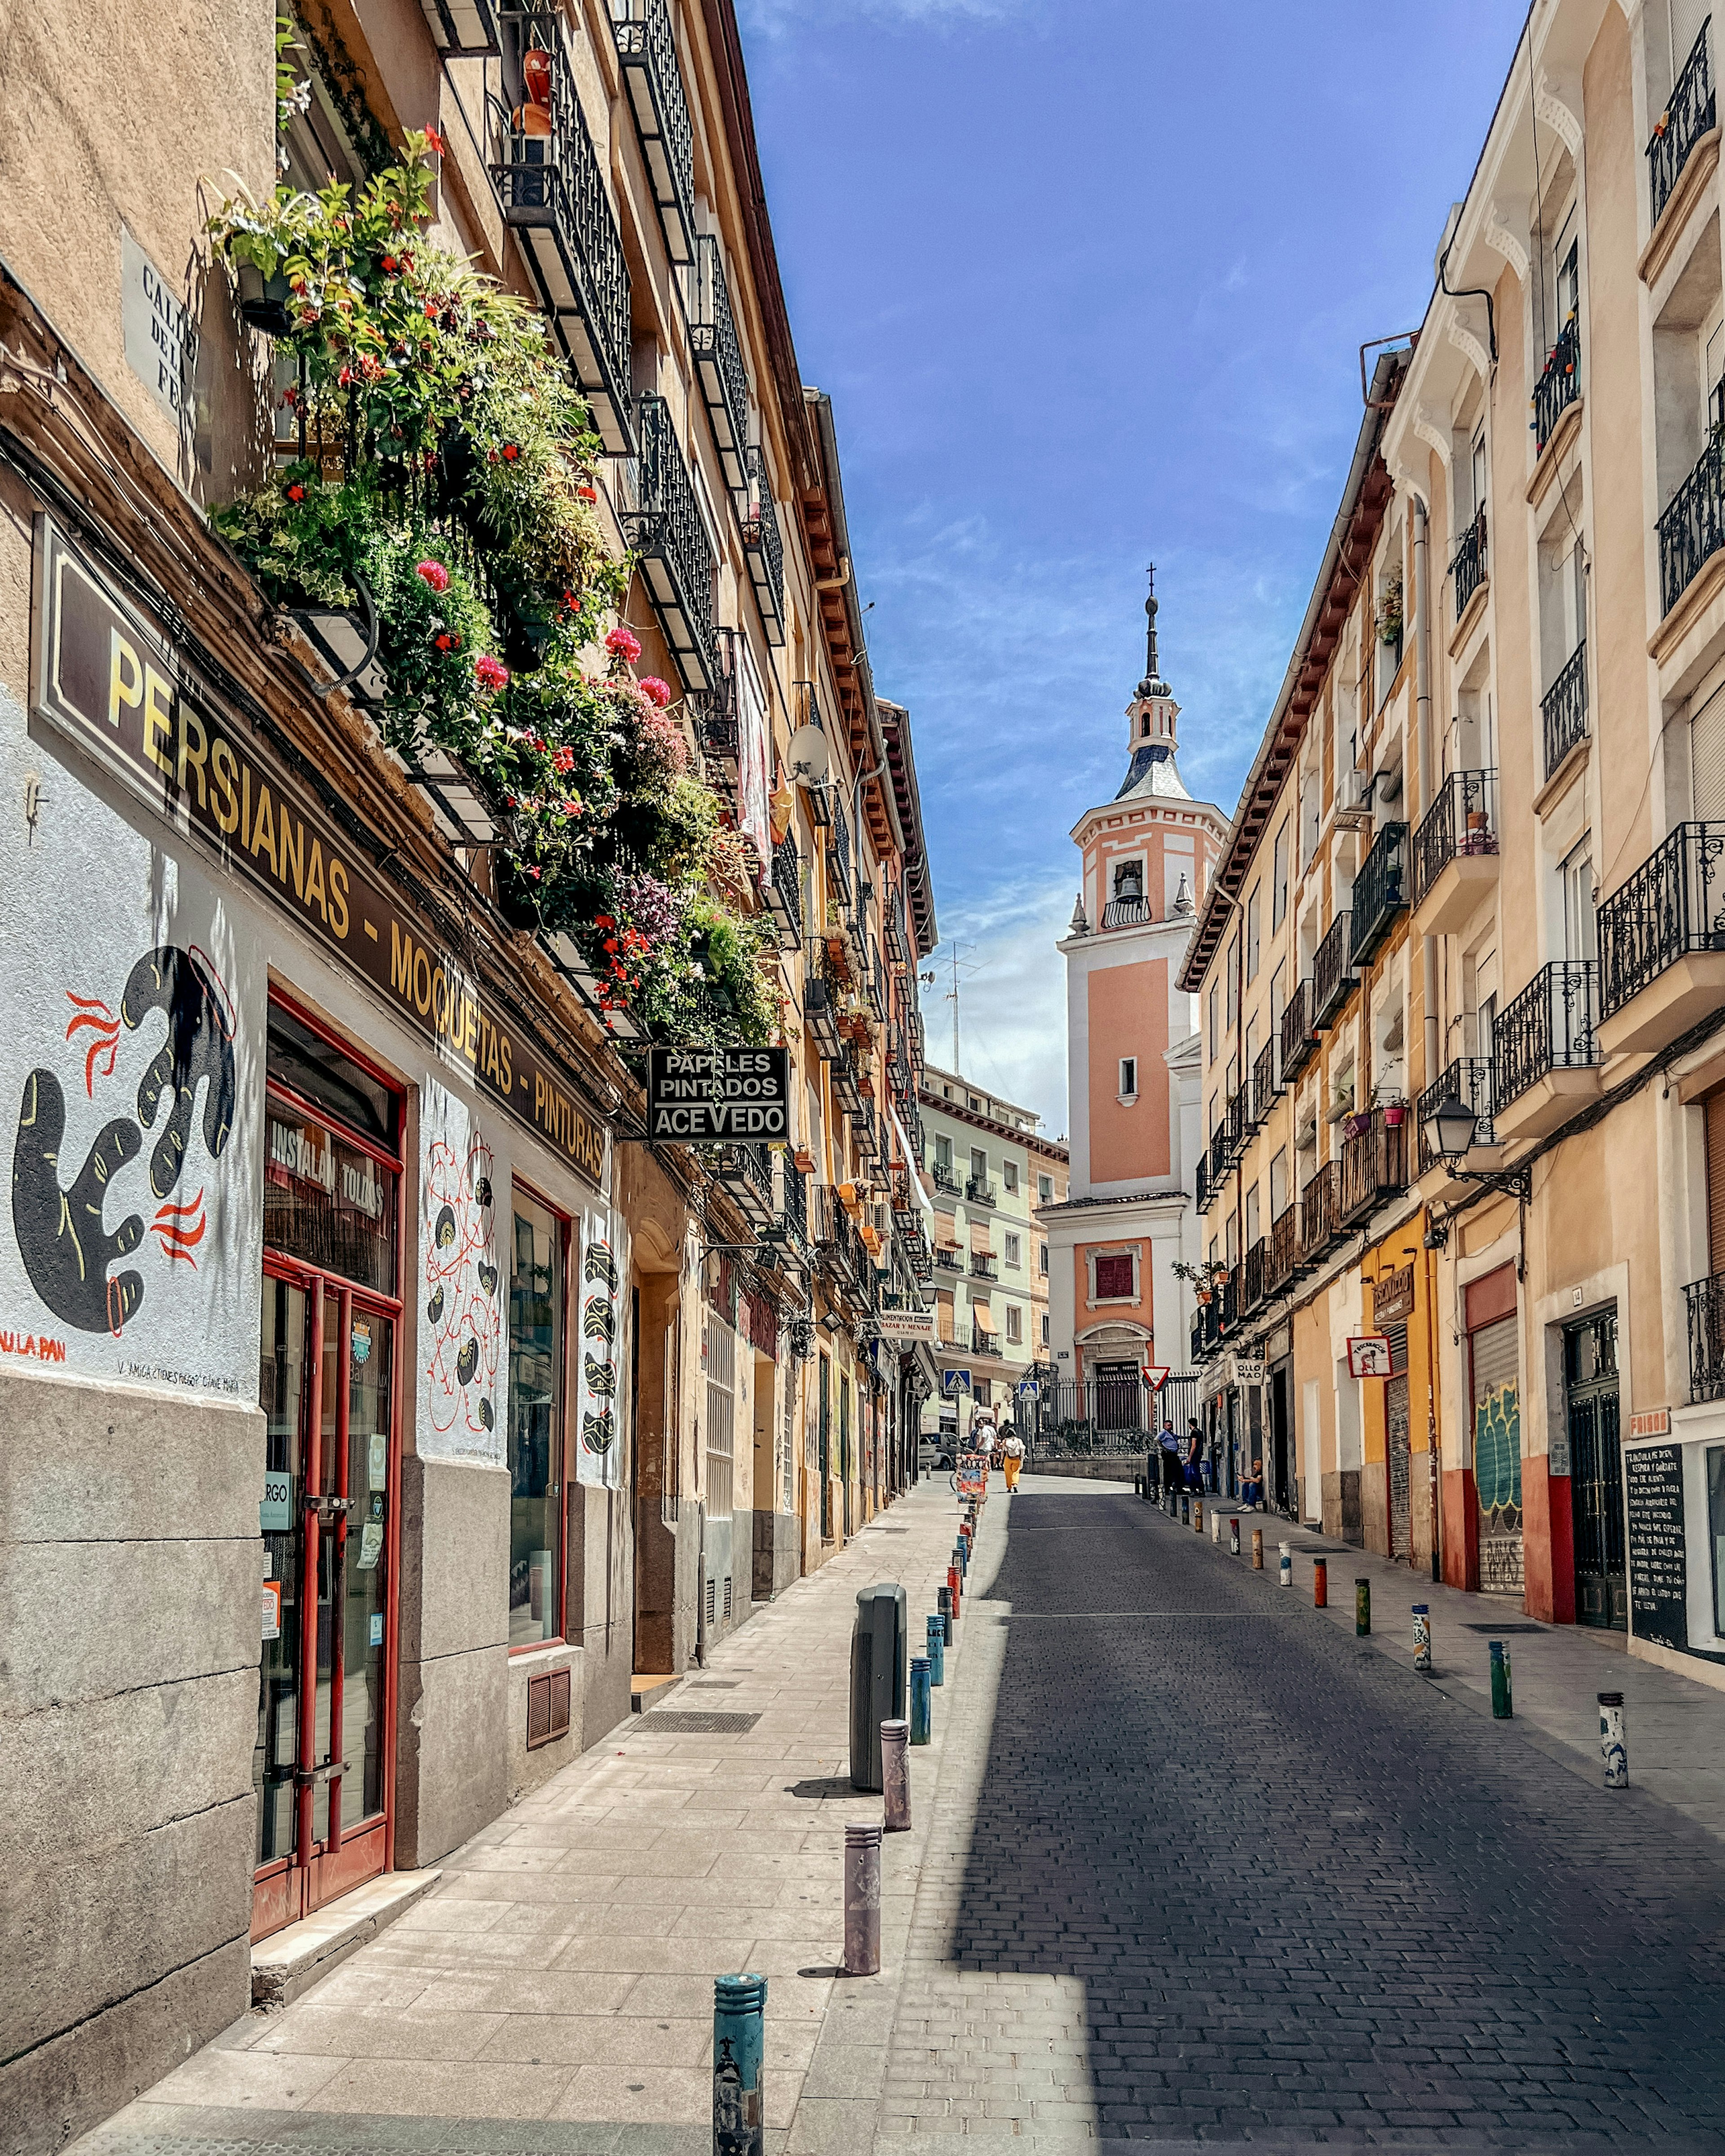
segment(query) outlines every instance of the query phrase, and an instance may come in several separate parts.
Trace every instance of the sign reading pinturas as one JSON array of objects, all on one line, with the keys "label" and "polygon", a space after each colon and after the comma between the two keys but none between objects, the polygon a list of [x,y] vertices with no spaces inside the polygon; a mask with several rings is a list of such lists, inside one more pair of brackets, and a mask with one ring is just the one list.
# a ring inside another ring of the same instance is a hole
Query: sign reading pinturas
[{"label": "sign reading pinturas", "polygon": [[650,1050],[648,1090],[649,1138],[654,1142],[692,1143],[782,1143],[788,1136],[789,1059],[788,1048],[655,1047]]}]

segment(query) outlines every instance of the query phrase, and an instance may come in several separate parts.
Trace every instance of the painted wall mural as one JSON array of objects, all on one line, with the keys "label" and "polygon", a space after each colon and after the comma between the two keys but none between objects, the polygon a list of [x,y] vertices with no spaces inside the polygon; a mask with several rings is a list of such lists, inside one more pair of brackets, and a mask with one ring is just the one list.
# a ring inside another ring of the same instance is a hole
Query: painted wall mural
[{"label": "painted wall mural", "polygon": [[508,1183],[491,1146],[459,1098],[434,1084],[427,1086],[422,1128],[420,1451],[437,1457],[503,1460],[506,1374],[502,1345],[507,1297],[497,1247],[497,1193]]},{"label": "painted wall mural", "polygon": [[580,1371],[576,1477],[580,1483],[612,1489],[623,1487],[624,1467],[619,1374],[621,1269],[617,1252],[617,1236],[608,1211],[589,1208],[583,1219],[580,1291]]}]

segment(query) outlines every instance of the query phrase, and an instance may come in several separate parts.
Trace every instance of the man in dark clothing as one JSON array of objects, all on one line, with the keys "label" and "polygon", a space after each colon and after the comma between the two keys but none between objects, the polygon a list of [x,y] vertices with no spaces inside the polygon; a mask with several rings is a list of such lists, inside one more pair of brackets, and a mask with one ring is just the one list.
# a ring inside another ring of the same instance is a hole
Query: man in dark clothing
[{"label": "man in dark clothing", "polygon": [[1159,1464],[1162,1488],[1166,1494],[1176,1493],[1181,1486],[1182,1478],[1179,1441],[1171,1420],[1165,1420],[1159,1434]]}]

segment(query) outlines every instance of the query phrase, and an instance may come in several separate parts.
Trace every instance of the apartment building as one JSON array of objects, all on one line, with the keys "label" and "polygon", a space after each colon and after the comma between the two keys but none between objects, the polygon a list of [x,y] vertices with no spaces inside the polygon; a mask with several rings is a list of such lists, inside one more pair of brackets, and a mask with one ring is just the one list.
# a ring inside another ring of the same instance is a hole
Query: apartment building
[{"label": "apartment building", "polygon": [[[1147,669],[1126,709],[1127,768],[1112,800],[1085,811],[1070,834],[1081,852],[1081,885],[1068,933],[1059,946],[1066,964],[1070,1170],[1069,1189],[1040,1212],[1050,1257],[1051,1381],[1040,1399],[1042,1422],[1051,1428],[1141,1430],[1151,1413],[1139,1373],[1147,1367],[1182,1368],[1199,1246],[1194,1205],[1202,1137],[1197,1003],[1180,973],[1196,917],[1230,829],[1221,810],[1190,797],[1177,768],[1178,706],[1160,670],[1154,588],[1147,600]],[[1226,1064],[1209,1073],[1211,1092],[1228,1087]]]},{"label": "apartment building", "polygon": [[[796,367],[730,0],[630,0],[506,13],[483,0],[317,8],[207,17],[171,1],[146,20],[100,4],[71,44],[36,17],[10,42],[0,100],[0,754],[22,822],[0,865],[13,947],[6,1050],[18,1118],[13,1202],[0,1244],[0,1431],[30,1472],[6,1480],[0,1784],[17,1840],[4,1929],[31,1982],[4,1989],[0,2101],[17,2148],[55,2148],[232,2021],[252,1997],[252,1956],[365,1882],[435,1861],[628,1713],[635,1686],[674,1672],[842,1540],[903,1481],[932,1357],[880,1337],[880,1298],[913,1293],[918,1263],[882,1194],[915,1163],[916,962],[937,940],[908,716],[874,695],[829,402]],[[650,1045],[788,1052],[787,1122],[770,1143],[645,1143]]]},{"label": "apartment building", "polygon": [[[1254,1381],[1217,1397],[1286,1457],[1284,1501],[1325,1527],[1553,1620],[1624,1629],[1631,1651],[1725,1682],[1719,1533],[1725,1511],[1724,1209],[1725,980],[1717,891],[1725,702],[1725,474],[1715,28],[1700,8],[1558,1],[1530,17],[1466,196],[1444,223],[1433,300],[1413,348],[1379,358],[1336,531],[1186,972],[1213,1017],[1205,1055],[1252,1076],[1211,1138],[1202,1203],[1218,1274],[1200,1343],[1209,1368]],[[1261,945],[1253,984],[1228,936],[1257,892]],[[1257,1017],[1257,1055],[1245,1055],[1240,1024]]]},{"label": "apartment building", "polygon": [[988,1091],[979,1081],[929,1064],[920,1091],[923,1157],[922,1188],[928,1204],[939,1390],[923,1408],[924,1428],[966,1430],[976,1409],[1018,1414],[1020,1388],[1045,1353],[1042,1323],[1047,1304],[1044,1240],[1035,1218],[1042,1188],[1065,1183],[1065,1149],[1040,1136],[1040,1116]]}]

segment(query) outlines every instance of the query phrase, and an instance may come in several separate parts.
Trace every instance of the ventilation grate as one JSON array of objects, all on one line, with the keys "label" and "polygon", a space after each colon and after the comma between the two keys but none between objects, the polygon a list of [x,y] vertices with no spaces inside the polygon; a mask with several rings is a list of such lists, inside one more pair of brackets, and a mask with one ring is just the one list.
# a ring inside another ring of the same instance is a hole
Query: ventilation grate
[{"label": "ventilation grate", "polygon": [[706,1586],[705,1619],[706,1629],[711,1630],[716,1620],[716,1581],[709,1578]]},{"label": "ventilation grate", "polygon": [[1462,1628],[1475,1633],[1496,1638],[1513,1635],[1539,1635],[1549,1632],[1553,1628],[1535,1623],[1466,1623]]},{"label": "ventilation grate", "polygon": [[761,1718],[760,1713],[686,1711],[681,1712],[667,1709],[653,1710],[642,1718],[644,1728],[663,1734],[741,1734],[752,1729]]},{"label": "ventilation grate", "polygon": [[739,1680],[706,1679],[697,1682],[691,1682],[686,1688],[689,1691],[706,1691],[738,1688]]},{"label": "ventilation grate", "polygon": [[732,1617],[732,1577],[726,1574],[723,1583],[723,1618],[727,1624]]}]

